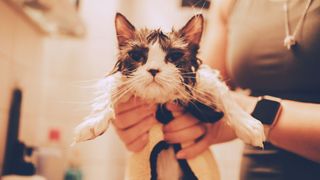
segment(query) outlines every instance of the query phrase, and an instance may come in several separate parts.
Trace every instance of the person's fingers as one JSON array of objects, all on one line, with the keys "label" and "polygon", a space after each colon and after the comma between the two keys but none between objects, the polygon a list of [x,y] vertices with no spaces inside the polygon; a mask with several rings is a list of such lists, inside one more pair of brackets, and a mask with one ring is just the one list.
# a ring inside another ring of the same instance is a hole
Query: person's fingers
[{"label": "person's fingers", "polygon": [[177,117],[175,117],[175,119],[171,121],[166,125],[163,127],[163,131],[166,132],[172,132],[181,130],[189,127],[194,125],[198,123],[199,121],[190,114],[184,114],[184,115]]},{"label": "person's fingers", "polygon": [[134,126],[127,129],[116,129],[119,136],[121,140],[125,142],[125,144],[129,144],[134,141],[143,134],[147,133],[152,126],[157,123],[157,120],[153,117],[155,116],[149,116],[147,117],[136,124]]},{"label": "person's fingers", "polygon": [[142,105],[144,106],[140,106],[135,109],[133,109],[130,111],[118,114],[116,114],[116,118],[113,123],[116,128],[121,129],[126,129],[138,123],[147,117],[153,115],[155,112],[155,107],[153,106],[146,106]]},{"label": "person's fingers", "polygon": [[146,105],[146,103],[140,99],[138,98],[133,98],[135,97],[131,98],[126,102],[122,102],[115,105],[115,113],[118,114],[126,112],[141,106]]},{"label": "person's fingers", "polygon": [[211,144],[210,143],[210,138],[212,138],[208,135],[205,135],[202,139],[189,146],[184,148],[177,153],[176,157],[179,159],[188,159],[193,158],[205,151]]},{"label": "person's fingers", "polygon": [[184,108],[175,103],[168,103],[167,105],[166,103],[166,108],[171,111],[177,111],[180,112],[178,111],[183,112],[184,110]]},{"label": "person's fingers", "polygon": [[171,132],[167,132],[164,137],[167,142],[172,143],[182,143],[187,142],[194,141],[205,134],[206,133],[206,129],[205,125],[199,123],[197,124],[192,126],[184,129],[182,130]]},{"label": "person's fingers", "polygon": [[185,113],[185,112],[184,108],[179,105],[175,103],[171,102],[172,103],[168,103],[167,102],[166,107],[172,114],[172,116],[176,118],[177,117],[179,117]]},{"label": "person's fingers", "polygon": [[138,152],[142,150],[147,144],[149,139],[147,138],[149,137],[148,133],[144,133],[132,142],[128,144],[126,144],[127,149],[130,151],[134,152]]}]

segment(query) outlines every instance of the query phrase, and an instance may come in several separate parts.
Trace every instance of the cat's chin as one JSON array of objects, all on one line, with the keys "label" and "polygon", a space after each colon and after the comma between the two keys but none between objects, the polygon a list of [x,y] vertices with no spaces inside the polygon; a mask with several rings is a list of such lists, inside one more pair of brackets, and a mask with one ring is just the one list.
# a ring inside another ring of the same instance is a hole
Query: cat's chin
[{"label": "cat's chin", "polygon": [[162,85],[155,82],[153,82],[145,86],[141,89],[137,91],[136,92],[135,94],[141,98],[147,101],[157,103],[165,103],[171,101],[175,99],[177,95],[174,91],[166,89]]},{"label": "cat's chin", "polygon": [[153,90],[163,90],[164,88],[161,84],[155,81],[153,81],[151,82],[145,86],[145,88],[149,88]]}]

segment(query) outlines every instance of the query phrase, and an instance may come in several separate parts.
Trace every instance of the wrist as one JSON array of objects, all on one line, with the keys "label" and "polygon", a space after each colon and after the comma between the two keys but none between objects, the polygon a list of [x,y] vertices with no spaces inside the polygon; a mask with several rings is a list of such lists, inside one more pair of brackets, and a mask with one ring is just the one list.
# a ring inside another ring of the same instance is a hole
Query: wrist
[{"label": "wrist", "polygon": [[260,96],[251,114],[252,116],[258,120],[264,125],[264,129],[267,140],[271,139],[270,138],[270,133],[276,124],[277,124],[282,107],[281,103],[282,99],[270,96]]},{"label": "wrist", "polygon": [[245,111],[250,114],[252,112],[253,112],[255,106],[258,100],[258,97],[250,96],[246,95],[242,93],[236,92],[232,92],[232,95],[233,97],[236,101],[242,108]]}]

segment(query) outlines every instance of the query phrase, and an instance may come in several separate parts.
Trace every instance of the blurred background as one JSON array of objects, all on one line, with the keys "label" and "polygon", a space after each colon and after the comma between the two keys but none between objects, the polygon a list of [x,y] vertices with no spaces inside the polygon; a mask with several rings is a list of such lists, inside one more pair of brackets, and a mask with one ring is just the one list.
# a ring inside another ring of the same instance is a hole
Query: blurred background
[{"label": "blurred background", "polygon": [[[71,147],[73,128],[89,113],[90,103],[94,96],[93,84],[112,69],[116,59],[117,49],[114,25],[114,16],[117,11],[123,13],[137,27],[161,28],[169,31],[173,25],[180,28],[194,13],[202,13],[206,16],[210,7],[214,6],[214,2],[199,0],[103,0],[0,0],[0,171],[1,175],[10,174],[10,167],[14,167],[16,171],[29,176],[34,170],[28,163],[24,164],[19,159],[35,164],[37,174],[41,174],[49,179],[64,179],[65,175],[76,176],[82,176],[82,179],[106,179],[117,180],[123,179],[126,155],[124,147],[112,129],[97,139]],[[238,140],[212,147],[220,167],[222,180],[238,179],[240,156],[243,144]],[[18,164],[12,164],[12,156]],[[55,168],[61,173],[53,173]],[[10,146],[10,144],[19,144],[19,146]],[[20,112],[20,116],[13,116]],[[25,166],[27,170],[23,170]]]}]

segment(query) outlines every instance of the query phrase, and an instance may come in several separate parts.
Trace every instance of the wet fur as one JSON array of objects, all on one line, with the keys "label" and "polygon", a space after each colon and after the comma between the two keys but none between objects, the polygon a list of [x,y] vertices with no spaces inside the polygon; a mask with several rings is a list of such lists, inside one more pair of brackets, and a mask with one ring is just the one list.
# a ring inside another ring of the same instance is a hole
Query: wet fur
[{"label": "wet fur", "polygon": [[[118,13],[116,16],[116,26],[119,49],[118,59],[112,72],[99,83],[101,92],[100,96],[96,100],[92,107],[93,110],[90,116],[76,128],[76,133],[75,142],[85,141],[96,137],[104,133],[108,126],[110,120],[114,119],[114,105],[120,101],[126,102],[130,97],[135,96],[143,99],[152,103],[158,103],[177,102],[183,106],[195,101],[204,104],[213,109],[217,109],[223,111],[230,126],[234,128],[236,133],[245,142],[257,146],[262,146],[262,142],[265,138],[263,132],[262,124],[243,111],[233,100],[228,92],[228,87],[220,80],[218,72],[203,64],[197,57],[198,50],[203,28],[203,19],[202,15],[196,15],[180,30],[173,30],[167,33],[163,32],[159,29],[154,30],[144,29],[136,30],[134,26],[122,15]],[[179,167],[175,166],[176,160],[171,150],[166,152],[162,152],[158,167],[162,167],[166,169],[158,169],[159,173],[164,176],[163,179],[180,179],[181,173]],[[152,75],[150,70],[157,71],[157,75]],[[176,60],[177,55],[181,55]],[[164,175],[169,173],[168,177]]]},{"label": "wet fur", "polygon": [[[165,33],[160,30],[161,29],[153,30],[144,29],[136,31],[132,39],[128,40],[127,43],[119,44],[119,51],[118,60],[114,69],[113,72],[122,72],[122,74],[128,77],[140,66],[142,66],[146,64],[148,57],[149,46],[158,43],[163,51],[168,53],[178,51],[184,54],[182,58],[175,62],[171,62],[167,59],[164,59],[165,62],[174,64],[179,70],[183,75],[183,73],[194,72],[187,75],[189,76],[182,76],[184,83],[194,86],[196,80],[195,77],[196,72],[201,64],[201,60],[196,57],[198,52],[199,46],[198,44],[190,44],[184,41],[183,34],[174,30],[169,33]],[[145,57],[144,61],[138,62],[135,61],[127,54],[132,51],[140,51]]]}]

